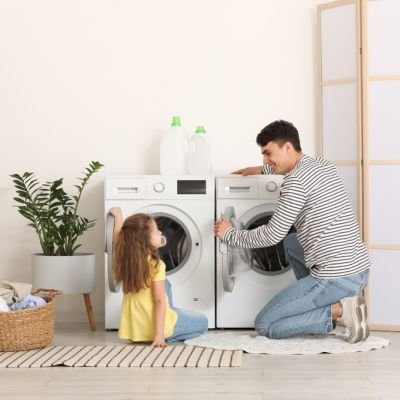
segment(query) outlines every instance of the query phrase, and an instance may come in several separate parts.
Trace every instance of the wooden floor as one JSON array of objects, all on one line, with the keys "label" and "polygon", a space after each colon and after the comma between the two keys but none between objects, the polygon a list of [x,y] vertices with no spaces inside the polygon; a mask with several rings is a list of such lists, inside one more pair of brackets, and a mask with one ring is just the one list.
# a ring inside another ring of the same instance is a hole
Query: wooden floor
[{"label": "wooden floor", "polygon": [[[392,342],[388,348],[367,352],[338,355],[288,356],[254,355],[244,353],[242,367],[236,368],[75,368],[64,367],[33,369],[0,369],[0,398],[13,400],[80,399],[95,400],[132,399],[179,400],[216,399],[242,400],[281,399],[355,399],[359,400],[376,399],[400,400],[400,333],[372,332],[373,335],[388,337]],[[101,325],[96,332],[91,332],[87,324],[58,324],[56,328],[54,344],[106,344],[125,343],[117,338],[116,332],[105,332]]]}]

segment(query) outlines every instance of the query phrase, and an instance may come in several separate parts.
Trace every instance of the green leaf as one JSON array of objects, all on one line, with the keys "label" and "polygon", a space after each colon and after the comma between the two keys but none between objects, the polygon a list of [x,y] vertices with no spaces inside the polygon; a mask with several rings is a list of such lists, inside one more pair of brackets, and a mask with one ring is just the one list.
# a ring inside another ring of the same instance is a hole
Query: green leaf
[{"label": "green leaf", "polygon": [[17,207],[18,213],[30,221],[28,225],[35,229],[44,254],[49,255],[73,255],[77,248],[82,245],[76,243],[77,239],[87,230],[94,226],[95,222],[84,217],[79,216],[77,213],[82,193],[92,175],[104,166],[97,161],[92,161],[85,169],[82,177],[77,178],[80,184],[74,186],[79,195],[70,195],[66,193],[62,187],[63,182],[63,178],[41,184],[37,180],[32,172],[25,172],[21,175],[17,174],[10,175],[16,191],[16,197],[13,198],[16,204],[12,206]]}]

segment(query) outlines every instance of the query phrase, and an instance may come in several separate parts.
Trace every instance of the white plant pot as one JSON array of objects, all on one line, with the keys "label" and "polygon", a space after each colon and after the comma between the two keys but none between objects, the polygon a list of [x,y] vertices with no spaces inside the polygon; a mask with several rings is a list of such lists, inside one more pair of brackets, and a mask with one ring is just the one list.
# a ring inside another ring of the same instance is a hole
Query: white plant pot
[{"label": "white plant pot", "polygon": [[42,254],[32,254],[32,281],[33,289],[43,288],[48,289],[56,289],[61,290],[65,293],[92,293],[95,288],[95,255],[90,253],[77,253],[72,256],[46,256]]}]

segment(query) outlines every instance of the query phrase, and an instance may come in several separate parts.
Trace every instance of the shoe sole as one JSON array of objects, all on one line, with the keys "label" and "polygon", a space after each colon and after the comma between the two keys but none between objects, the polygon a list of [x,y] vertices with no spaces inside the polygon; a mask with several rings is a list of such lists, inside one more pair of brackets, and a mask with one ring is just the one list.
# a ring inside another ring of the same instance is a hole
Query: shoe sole
[{"label": "shoe sole", "polygon": [[360,306],[362,314],[362,320],[361,318],[362,323],[361,324],[361,328],[363,332],[362,339],[361,338],[362,341],[368,338],[370,333],[369,328],[367,322],[367,308],[366,303],[364,298],[362,298],[363,301],[361,305]]},{"label": "shoe sole", "polygon": [[356,306],[354,310],[352,315],[354,321],[361,321],[360,324],[355,326],[350,329],[350,334],[346,340],[350,343],[354,344],[364,340],[369,336],[369,329],[367,323],[367,309],[365,299],[361,296],[357,296],[356,300]]}]

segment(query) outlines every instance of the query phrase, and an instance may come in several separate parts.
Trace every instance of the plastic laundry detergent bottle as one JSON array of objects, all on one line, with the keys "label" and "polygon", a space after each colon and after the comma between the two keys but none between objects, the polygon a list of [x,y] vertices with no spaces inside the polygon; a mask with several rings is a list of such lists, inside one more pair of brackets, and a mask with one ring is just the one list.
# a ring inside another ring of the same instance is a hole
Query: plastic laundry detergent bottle
[{"label": "plastic laundry detergent bottle", "polygon": [[195,175],[210,175],[212,172],[212,168],[209,148],[209,144],[204,126],[197,126],[195,132],[190,139],[189,144],[189,151],[186,158],[186,166],[188,174]]},{"label": "plastic laundry detergent bottle", "polygon": [[188,151],[188,141],[187,134],[181,125],[180,116],[173,116],[171,126],[164,134],[161,140],[160,147],[160,174],[165,175],[184,175],[186,172],[185,163],[186,155]]}]

